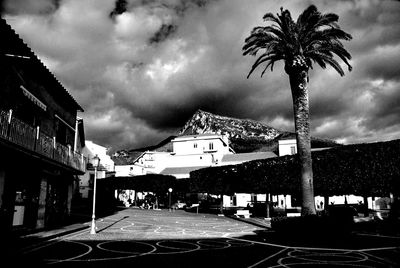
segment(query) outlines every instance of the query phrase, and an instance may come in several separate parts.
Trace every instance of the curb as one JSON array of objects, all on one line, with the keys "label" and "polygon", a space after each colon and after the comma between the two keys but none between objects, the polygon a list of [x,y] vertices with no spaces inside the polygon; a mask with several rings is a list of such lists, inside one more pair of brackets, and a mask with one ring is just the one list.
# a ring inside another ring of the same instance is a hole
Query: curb
[{"label": "curb", "polygon": [[264,229],[269,229],[271,228],[265,225],[260,224],[250,220],[245,220],[247,219],[240,218],[233,216],[229,216],[231,215],[227,216],[225,216],[234,220],[240,221],[246,223],[257,226],[257,227],[266,228]]},{"label": "curb", "polygon": [[67,235],[74,232],[89,228],[90,227],[83,224],[72,224],[74,225],[67,226],[62,228],[44,231],[31,233],[29,234],[19,236],[18,239],[25,240],[31,239],[35,239],[43,241],[50,240],[58,237]]},{"label": "curb", "polygon": [[[24,245],[17,249],[18,252],[26,252],[31,250],[36,247],[40,247],[40,246],[45,244],[50,241],[82,230],[87,229],[91,226],[87,226],[80,224],[79,223],[80,226],[73,227],[62,231],[58,230],[54,230],[46,231],[53,234],[42,234],[47,232],[42,232],[31,234],[26,235],[18,237],[18,240],[20,240],[22,245]],[[51,233],[54,232],[56,233]]]}]

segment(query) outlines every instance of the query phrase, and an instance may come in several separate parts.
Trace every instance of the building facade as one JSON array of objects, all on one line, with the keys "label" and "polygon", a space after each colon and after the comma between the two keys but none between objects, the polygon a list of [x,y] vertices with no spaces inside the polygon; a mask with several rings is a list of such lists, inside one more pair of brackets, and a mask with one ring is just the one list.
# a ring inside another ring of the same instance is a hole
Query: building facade
[{"label": "building facade", "polygon": [[2,40],[0,44],[0,168],[0,217],[1,227],[6,229],[23,227],[30,228],[41,228],[50,227],[61,223],[69,216],[71,209],[71,204],[78,181],[77,175],[83,174],[86,168],[86,159],[79,153],[84,144],[83,120],[77,117],[77,111],[84,111],[81,107],[54,76],[7,23],[5,19],[0,19],[0,35]]},{"label": "building facade", "polygon": [[198,135],[191,135],[178,137],[172,140],[172,152],[147,151],[138,155],[134,161],[126,165],[115,165],[116,177],[134,176],[150,174],[157,174],[172,175],[178,178],[188,178],[190,171],[206,167],[222,165],[222,160],[224,156],[234,154],[234,152],[229,146],[229,142],[226,136],[215,134],[202,134]]},{"label": "building facade", "polygon": [[[190,172],[199,169],[209,167],[239,164],[253,160],[277,157],[276,153],[270,152],[242,153],[236,154],[229,145],[229,141],[226,136],[217,134],[201,134],[193,135],[181,136],[171,140],[172,146],[172,152],[168,152],[146,151],[137,156],[133,162],[127,165],[115,165],[116,177],[136,176],[150,174],[156,174],[171,175],[179,179],[186,179],[190,177]],[[254,195],[247,193],[237,193],[233,196],[223,196],[223,203],[225,207],[240,206],[244,206],[255,201],[265,201],[266,195]]]},{"label": "building facade", "polygon": [[82,150],[82,153],[88,161],[87,168],[85,174],[79,176],[79,193],[81,199],[91,199],[93,195],[93,189],[95,174],[95,170],[90,162],[96,155],[100,160],[100,165],[97,170],[96,178],[99,180],[115,176],[115,168],[114,163],[110,156],[107,153],[107,148],[103,146],[94,143],[94,142],[85,140],[85,146]]}]

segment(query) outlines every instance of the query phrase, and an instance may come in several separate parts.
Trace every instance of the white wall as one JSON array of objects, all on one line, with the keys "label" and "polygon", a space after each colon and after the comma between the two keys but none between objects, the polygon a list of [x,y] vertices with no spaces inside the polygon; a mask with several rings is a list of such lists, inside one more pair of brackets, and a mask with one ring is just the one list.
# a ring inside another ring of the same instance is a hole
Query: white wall
[{"label": "white wall", "polygon": [[139,159],[138,160],[139,163],[144,165],[145,171],[146,174],[151,173],[156,174],[160,173],[163,169],[169,165],[168,163],[170,162],[171,154],[167,152],[149,152],[151,151],[147,152]]},{"label": "white wall", "polygon": [[[224,154],[229,153],[229,146],[228,144],[222,135],[200,135],[198,136],[185,136],[176,138],[172,140],[173,146],[173,152],[177,155],[202,154],[207,153],[216,152]],[[210,143],[212,145],[210,148]]]},{"label": "white wall", "polygon": [[232,200],[231,196],[223,195],[223,206],[225,207],[229,207],[233,206]]},{"label": "white wall", "polygon": [[[209,134],[211,135],[202,135],[184,136],[176,138],[172,140],[173,148],[173,152],[163,152],[147,151],[141,156],[131,165],[119,165],[115,167],[116,177],[125,176],[133,176],[149,174],[158,174],[166,168],[173,167],[203,167],[214,166],[220,164],[224,154],[231,154],[227,137],[220,135]],[[213,148],[211,151],[208,144],[213,143]],[[194,146],[195,143],[198,146]]]},{"label": "white wall", "polygon": [[[330,196],[329,199],[329,203],[328,205],[334,204],[335,205],[341,205],[345,204],[345,199],[347,199],[347,203],[350,204],[357,204],[365,202],[362,196],[350,195],[342,195],[340,196]],[[386,197],[368,197],[367,200],[369,209],[387,209],[389,204],[390,204],[390,198]],[[315,196],[316,208],[320,202],[324,202],[324,197],[320,196]]]},{"label": "white wall", "polygon": [[[114,171],[115,169],[114,163],[109,155],[107,155],[107,148],[103,146],[96,144],[91,141],[85,141],[85,146],[82,150],[82,154],[88,159],[88,163],[96,154],[100,159],[100,165],[107,170],[98,170],[97,175],[97,179],[102,179],[106,177],[106,171]],[[90,174],[94,174],[94,170],[86,170],[86,174],[79,176],[80,181],[79,183],[80,193],[83,198],[89,198],[88,194],[91,189],[89,186]]]},{"label": "white wall", "polygon": [[145,172],[144,166],[138,165],[115,165],[115,177],[121,177],[134,176],[143,175],[147,174]]},{"label": "white wall", "polygon": [[241,207],[246,207],[247,205],[247,204],[251,203],[251,196],[250,194],[242,193],[236,193],[236,206]]},{"label": "white wall", "polygon": [[280,140],[278,141],[279,147],[279,156],[290,155],[297,153],[296,139],[290,139],[288,140]]},{"label": "white wall", "polygon": [[88,159],[88,163],[96,154],[100,159],[100,165],[104,166],[107,170],[108,171],[114,171],[114,163],[111,158],[107,153],[107,148],[103,146],[96,144],[91,141],[85,141],[85,146],[82,150],[82,154]]},{"label": "white wall", "polygon": [[169,160],[168,167],[183,167],[202,166],[212,166],[214,157],[210,154],[199,154],[197,155],[178,155],[172,156]]}]

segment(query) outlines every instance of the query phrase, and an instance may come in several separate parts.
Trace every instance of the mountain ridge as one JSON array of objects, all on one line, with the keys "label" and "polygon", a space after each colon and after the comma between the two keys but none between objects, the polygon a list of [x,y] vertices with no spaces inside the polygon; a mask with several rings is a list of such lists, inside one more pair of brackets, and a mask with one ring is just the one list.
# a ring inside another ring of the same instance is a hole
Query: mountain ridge
[{"label": "mountain ridge", "polygon": [[193,115],[185,124],[178,134],[179,136],[186,135],[191,135],[207,133],[228,135],[230,139],[233,138],[242,138],[250,136],[254,137],[258,137],[266,139],[272,139],[285,131],[278,130],[263,123],[250,119],[241,119],[213,114],[199,109]]},{"label": "mountain ridge", "polygon": [[[230,142],[230,145],[236,153],[262,152],[271,151],[277,153],[278,149],[278,140],[283,139],[295,138],[295,133],[281,130],[272,127],[264,123],[250,119],[240,119],[232,117],[218,115],[198,109],[177,133],[177,136],[205,134],[214,134],[227,135]],[[134,161],[134,158],[138,156],[145,151],[159,151],[172,152],[172,145],[171,141],[175,136],[170,136],[156,145],[141,148],[126,150],[121,150],[112,155],[117,159],[123,157],[129,162]],[[311,142],[312,148],[334,147],[341,145],[334,141],[327,139],[312,137]]]}]

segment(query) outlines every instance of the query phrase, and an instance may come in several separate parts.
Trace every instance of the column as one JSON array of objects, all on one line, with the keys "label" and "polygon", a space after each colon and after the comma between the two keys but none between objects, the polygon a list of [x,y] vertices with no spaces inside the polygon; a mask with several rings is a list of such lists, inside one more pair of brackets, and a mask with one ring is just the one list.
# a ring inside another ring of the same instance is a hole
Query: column
[{"label": "column", "polygon": [[0,208],[2,208],[3,204],[4,187],[5,185],[5,172],[4,170],[0,168]]},{"label": "column", "polygon": [[46,206],[47,188],[48,184],[47,179],[42,177],[40,183],[40,189],[38,205],[38,215],[36,224],[36,228],[43,228],[45,225],[45,214]]}]

